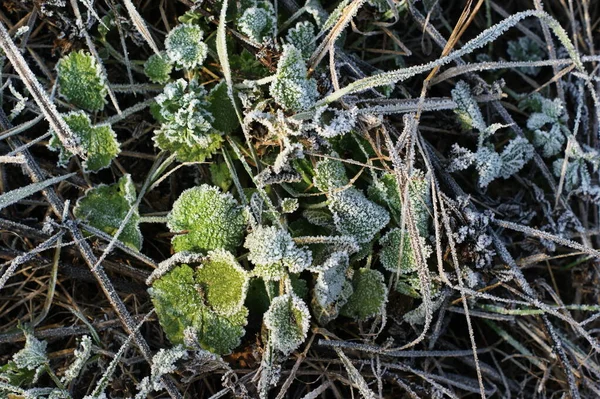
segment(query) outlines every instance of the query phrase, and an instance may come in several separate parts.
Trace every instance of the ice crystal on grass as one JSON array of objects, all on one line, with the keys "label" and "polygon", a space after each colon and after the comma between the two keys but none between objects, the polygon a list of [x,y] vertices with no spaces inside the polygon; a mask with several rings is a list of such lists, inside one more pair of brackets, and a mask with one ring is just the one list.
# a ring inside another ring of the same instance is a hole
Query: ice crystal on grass
[{"label": "ice crystal on grass", "polygon": [[162,127],[155,131],[154,142],[159,148],[177,154],[177,159],[183,162],[201,162],[214,153],[220,148],[222,141],[222,133],[214,129],[212,124],[214,120],[213,115],[208,111],[207,92],[195,79],[187,83],[183,78],[166,85],[162,94],[156,97],[156,101],[159,108],[158,117]]},{"label": "ice crystal on grass", "polygon": [[307,59],[312,55],[316,47],[316,42],[315,44],[316,37],[314,25],[307,21],[299,22],[292,28],[288,32],[286,38],[287,43],[291,44],[299,50],[304,58]]},{"label": "ice crystal on grass", "polygon": [[149,79],[154,83],[164,84],[169,81],[172,69],[172,65],[166,53],[162,52],[164,53],[158,54],[152,54],[144,64],[144,72]]},{"label": "ice crystal on grass", "polygon": [[245,9],[237,22],[238,29],[249,38],[256,43],[261,43],[266,39],[274,36],[277,23],[274,7],[269,1],[264,1],[258,0],[256,5]]},{"label": "ice crystal on grass", "polygon": [[365,320],[383,314],[388,293],[383,276],[379,271],[366,268],[362,268],[355,271],[352,281],[353,292],[345,306],[341,310],[341,315],[354,318],[360,320]]},{"label": "ice crystal on grass", "polygon": [[[109,167],[112,160],[120,153],[120,146],[115,133],[109,124],[104,124],[93,126],[89,117],[84,111],[74,111],[62,116],[78,141],[80,146],[87,158],[83,163],[84,170],[94,172]],[[59,165],[65,166],[73,154],[63,147],[57,135],[52,131],[53,135],[49,142],[48,147],[52,150],[59,150]]]},{"label": "ice crystal on grass", "polygon": [[[542,60],[544,56],[544,52],[534,40],[524,35],[517,40],[509,41],[508,44],[507,52],[512,61],[538,61]],[[524,73],[528,75],[535,76],[539,73],[540,69],[539,67],[534,67],[531,66],[527,67],[518,68]]]},{"label": "ice crystal on grass", "polygon": [[214,249],[222,248],[232,251],[241,243],[245,227],[245,222],[241,207],[230,193],[221,193],[217,187],[203,185],[198,187],[191,188],[183,192],[175,202],[171,211],[167,217],[167,225],[172,232],[181,233],[172,238],[172,242],[175,252],[186,251],[202,252]]},{"label": "ice crystal on grass", "polygon": [[[195,271],[187,263],[178,266],[155,281],[149,291],[161,325],[170,341],[174,344],[184,344],[184,333],[191,328],[195,332],[199,344],[203,348],[219,354],[228,354],[240,344],[240,340],[245,332],[244,327],[247,322],[248,310],[239,304],[245,300],[245,279],[238,279],[240,273],[239,266],[228,263],[211,264],[211,253],[201,262],[200,269]],[[217,270],[234,271],[237,276],[231,276],[227,281],[233,285],[229,287],[234,293],[228,294],[224,301],[213,296],[219,292],[223,292],[223,282],[213,278]],[[198,271],[207,266],[211,273]],[[233,301],[239,310],[234,312]],[[213,310],[213,306],[220,310],[221,314]],[[243,293],[242,298],[235,294]],[[226,308],[226,312],[221,311]]]},{"label": "ice crystal on grass", "polygon": [[270,94],[276,102],[286,110],[295,111],[302,111],[311,107],[314,103],[318,96],[316,80],[307,78],[307,69],[301,51],[292,45],[284,45],[282,54],[278,63],[276,77],[270,87]]},{"label": "ice crystal on grass", "polygon": [[60,94],[66,98],[69,102],[78,107],[91,111],[103,110],[106,101],[105,97],[109,93],[100,66],[92,55],[83,51],[78,52],[72,52],[68,55],[60,59],[56,66],[58,73],[58,80],[60,88]]},{"label": "ice crystal on grass", "polygon": [[[136,194],[135,187],[131,179],[130,175],[125,175],[116,183],[108,186],[103,184],[88,190],[83,197],[79,199],[73,211],[75,216],[87,222],[92,226],[109,234],[114,235],[120,227],[129,211],[136,201]],[[136,208],[119,236],[119,240],[128,245],[139,250],[141,248],[143,238],[139,228],[139,221],[140,217]]]},{"label": "ice crystal on grass", "polygon": [[193,69],[201,66],[206,58],[208,51],[208,46],[202,41],[204,33],[198,25],[184,23],[177,26],[169,32],[165,40],[166,53],[170,59],[175,65],[177,69]]},{"label": "ice crystal on grass", "polygon": [[249,250],[248,259],[255,265],[254,274],[261,277],[266,280],[279,280],[285,276],[288,271],[292,273],[298,273],[311,266],[312,260],[312,254],[309,250],[297,247],[289,233],[276,227],[258,226],[254,231],[247,236],[244,246]]},{"label": "ice crystal on grass", "polygon": [[294,294],[286,294],[273,299],[268,311],[264,314],[264,323],[270,333],[270,337],[274,348],[288,355],[299,347],[306,338],[310,321],[310,314],[305,302]]}]

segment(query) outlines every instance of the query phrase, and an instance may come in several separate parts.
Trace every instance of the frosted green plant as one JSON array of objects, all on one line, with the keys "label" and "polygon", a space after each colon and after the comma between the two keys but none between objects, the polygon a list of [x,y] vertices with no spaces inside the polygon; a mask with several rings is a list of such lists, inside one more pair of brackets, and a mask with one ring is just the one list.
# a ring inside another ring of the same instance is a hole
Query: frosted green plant
[{"label": "frosted green plant", "polygon": [[323,192],[328,192],[332,190],[346,186],[349,183],[343,163],[335,158],[339,157],[337,153],[331,153],[332,158],[327,157],[317,162],[314,170],[315,174],[313,182],[316,187]]},{"label": "frosted green plant", "polygon": [[307,78],[307,69],[301,51],[292,45],[284,45],[282,54],[277,67],[276,77],[270,86],[270,93],[274,100],[278,104],[286,110],[295,111],[302,111],[312,107],[318,96],[316,80]]},{"label": "frosted green plant", "polygon": [[102,110],[106,102],[105,98],[108,93],[105,79],[100,66],[92,55],[82,50],[77,52],[72,52],[59,60],[56,66],[58,74],[58,81],[60,89],[60,94],[66,98],[69,102],[78,107],[91,111],[95,111]]},{"label": "frosted green plant", "polygon": [[355,271],[352,281],[353,292],[345,306],[341,310],[340,315],[354,318],[360,320],[365,320],[383,314],[387,300],[388,292],[383,276],[379,271],[366,268],[362,268]]},{"label": "frosted green plant", "polygon": [[517,137],[509,141],[500,155],[502,165],[500,171],[500,176],[506,179],[521,170],[526,163],[533,157],[534,149],[527,139],[521,137]]},{"label": "frosted green plant", "polygon": [[202,41],[204,33],[198,25],[192,24],[184,23],[177,26],[169,32],[165,40],[166,54],[177,69],[193,69],[201,66],[207,56],[208,50],[208,46]]},{"label": "frosted green plant", "polygon": [[241,242],[245,227],[245,220],[241,208],[230,193],[221,193],[217,187],[205,185],[201,185],[184,191],[175,202],[171,211],[167,217],[167,225],[172,232],[184,232],[173,237],[172,242],[173,247],[176,252],[184,251],[203,252],[214,249],[223,248],[233,252]]},{"label": "frosted green plant", "polygon": [[267,281],[272,280],[279,280],[285,276],[288,272],[295,273],[299,273],[308,268],[312,262],[312,254],[309,250],[297,247],[290,234],[286,231],[273,226],[257,226],[257,228],[248,235],[243,246],[249,250],[248,258],[255,266],[253,273]]},{"label": "frosted green plant", "polygon": [[[508,41],[507,53],[512,61],[539,61],[543,59],[545,54],[541,47],[532,39],[526,36],[522,36],[518,40]],[[528,75],[535,76],[540,72],[540,68],[530,66],[528,67],[520,67],[519,70]]]},{"label": "frosted green plant", "polygon": [[558,177],[562,175],[563,167],[565,167],[564,184],[564,189],[567,193],[576,192],[584,194],[592,194],[596,195],[597,188],[592,182],[592,174],[597,173],[600,168],[600,152],[588,147],[585,151],[576,140],[572,140],[570,148],[567,154],[569,158],[566,166],[564,166],[564,158],[560,158],[554,161],[553,166],[554,174]]},{"label": "frosted green plant", "polygon": [[529,109],[531,112],[527,121],[527,128],[533,132],[532,142],[535,147],[541,149],[544,157],[551,157],[558,154],[562,149],[566,138],[570,133],[566,123],[563,104],[561,100],[557,98],[552,100],[542,97],[539,93],[537,93],[522,101],[519,105]]},{"label": "frosted green plant", "polygon": [[158,116],[161,126],[155,133],[154,139],[156,146],[163,150],[169,151],[176,154],[179,161],[186,162],[201,162],[214,153],[220,148],[222,141],[222,133],[214,129],[212,125],[214,118],[208,109],[207,94],[206,90],[194,79],[188,83],[183,78],[166,85],[162,94],[156,97],[156,101],[159,108]]},{"label": "frosted green plant", "polygon": [[154,54],[150,56],[144,64],[144,72],[149,79],[154,83],[164,84],[169,81],[172,68],[172,64],[169,59],[166,53],[162,52],[161,54]]},{"label": "frosted green plant", "polygon": [[282,212],[285,213],[292,213],[296,211],[299,207],[299,203],[297,198],[284,198],[281,203]]},{"label": "frosted green plant", "polygon": [[277,19],[273,5],[268,1],[262,1],[256,1],[256,5],[245,9],[237,21],[238,29],[251,40],[257,43],[261,43],[266,39],[274,36],[276,32]]},{"label": "frosted green plant", "polygon": [[293,294],[286,294],[274,298],[268,310],[264,315],[264,322],[270,334],[270,340],[274,348],[288,355],[299,347],[306,338],[310,321],[310,314],[308,308],[302,299]]},{"label": "frosted green plant", "polygon": [[322,324],[326,324],[338,316],[340,308],[345,305],[353,291],[352,286],[346,275],[349,267],[349,258],[347,252],[335,252],[320,266],[311,270],[318,273],[313,291],[313,296],[311,305],[318,322]]},{"label": "frosted green plant", "polygon": [[165,375],[173,372],[177,370],[175,363],[181,359],[186,359],[188,356],[187,351],[181,344],[168,349],[161,349],[153,356],[152,360],[151,373],[149,377],[144,377],[137,386],[138,391],[134,399],[143,399],[149,397],[150,392],[164,390],[164,385],[161,379]]},{"label": "frosted green plant", "polygon": [[[109,234],[114,235],[122,224],[127,214],[136,201],[136,191],[130,175],[124,175],[117,183],[110,185],[101,185],[87,190],[84,196],[78,199],[77,203],[73,211],[76,217],[84,220],[92,226]],[[131,247],[135,248],[139,250],[142,245],[143,237],[139,229],[139,221],[140,217],[136,208],[119,236],[119,240]]]},{"label": "frosted green plant", "polygon": [[[415,272],[418,268],[418,264],[416,260],[416,255],[413,249],[409,233],[398,228],[394,228],[381,238],[379,242],[382,246],[380,257],[381,262],[385,269],[395,273],[404,274]],[[426,242],[424,237],[420,236],[418,238],[420,249],[425,262],[432,252],[432,248]]]},{"label": "frosted green plant", "polygon": [[63,377],[60,379],[64,383],[69,383],[75,380],[81,373],[92,354],[92,341],[89,335],[84,335],[80,341],[79,348],[74,351],[74,361],[65,372]]},{"label": "frosted green plant", "polygon": [[[184,334],[193,332],[202,348],[220,354],[228,354],[239,345],[247,323],[248,309],[241,305],[245,299],[247,283],[244,273],[233,257],[220,250],[208,254],[200,263],[199,268],[195,270],[188,264],[181,264],[154,281],[149,293],[154,305],[161,325],[172,344],[184,344]],[[226,293],[223,298],[218,295],[226,291],[226,283],[233,293]],[[216,273],[231,273],[231,275],[224,274],[217,278]],[[208,268],[202,273],[202,268]],[[227,276],[227,280],[220,280]]]},{"label": "frosted green plant", "polygon": [[[92,125],[89,116],[83,111],[74,111],[64,115],[63,118],[73,133],[81,148],[86,157],[82,164],[84,170],[94,172],[109,167],[112,160],[120,153],[120,146],[115,133],[109,124]],[[65,167],[73,154],[62,146],[61,142],[55,133],[51,130],[52,136],[49,141],[48,148],[55,151],[59,151],[59,159],[58,164]]]},{"label": "frosted green plant", "polygon": [[301,52],[303,58],[308,59],[316,49],[316,37],[314,25],[307,21],[303,22],[298,22],[294,27],[289,29],[286,38],[287,43],[291,44]]}]

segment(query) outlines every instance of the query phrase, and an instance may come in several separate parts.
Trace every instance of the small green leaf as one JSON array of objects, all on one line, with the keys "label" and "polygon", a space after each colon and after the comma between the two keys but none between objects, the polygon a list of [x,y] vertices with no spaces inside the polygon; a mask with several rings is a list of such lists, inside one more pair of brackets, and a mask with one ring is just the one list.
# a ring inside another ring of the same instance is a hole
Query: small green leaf
[{"label": "small green leaf", "polygon": [[309,326],[310,318],[310,314],[305,302],[294,294],[285,294],[274,298],[269,309],[264,316],[264,322],[270,333],[271,341],[274,347],[287,355],[298,348],[306,338]]},{"label": "small green leaf", "polygon": [[217,187],[203,185],[184,191],[173,205],[173,210],[169,213],[167,225],[172,232],[181,233],[172,239],[173,248],[177,252],[183,251],[202,252],[215,249],[223,248],[233,252],[241,242],[245,227],[244,217],[241,208],[230,193],[221,193]]},{"label": "small green leaf", "polygon": [[215,163],[211,163],[209,167],[211,178],[212,183],[220,188],[225,192],[229,190],[233,182],[231,174],[228,167],[226,163],[222,162],[217,162]]},{"label": "small green leaf", "polygon": [[177,26],[169,32],[165,40],[166,53],[170,59],[175,65],[177,70],[184,69],[193,69],[201,66],[206,58],[208,51],[207,45],[202,41],[204,33],[198,25],[184,23]]},{"label": "small green leaf", "polygon": [[60,59],[56,66],[58,73],[58,80],[60,88],[60,94],[66,98],[69,102],[81,108],[91,111],[95,111],[102,110],[106,102],[105,98],[108,92],[104,77],[100,67],[92,55],[83,51],[72,52],[68,55]]},{"label": "small green leaf", "polygon": [[[117,184],[107,185],[100,185],[94,188],[89,189],[84,196],[79,199],[73,211],[76,217],[86,220],[90,225],[112,235],[116,233],[136,199],[135,187],[131,179],[130,175],[124,175]],[[119,236],[119,240],[131,247],[139,250],[142,245],[143,238],[139,228],[139,212],[135,210]]]},{"label": "small green leaf", "polygon": [[[120,153],[120,147],[115,134],[110,125],[105,124],[93,126],[89,117],[84,111],[75,111],[62,116],[78,141],[87,158],[83,163],[84,170],[94,172],[109,167],[112,160]],[[56,150],[60,151],[59,158],[59,165],[65,166],[70,158],[73,154],[64,148],[57,136],[54,133],[47,146],[52,150]]]},{"label": "small green leaf", "polygon": [[341,310],[342,315],[360,320],[365,320],[383,313],[385,304],[387,301],[387,296],[388,292],[385,284],[383,275],[379,271],[371,269],[362,268],[355,271],[352,280],[353,293],[346,304]]},{"label": "small green leaf", "polygon": [[[313,181],[315,186],[322,192],[328,192],[337,188],[341,188],[345,186],[349,183],[343,163],[337,159],[329,158],[325,158],[316,163],[315,169],[315,175]],[[332,157],[338,157],[337,153],[331,153]]]},{"label": "small green leaf", "polygon": [[[386,270],[396,273],[405,274],[416,271],[418,268],[409,233],[398,228],[389,231],[385,236],[381,238],[380,243],[383,247],[380,253],[380,259],[382,264]],[[426,260],[432,252],[431,246],[427,245],[424,238],[419,236],[420,245],[424,256]]]},{"label": "small green leaf", "polygon": [[207,100],[208,104],[207,109],[212,115],[214,119],[212,124],[213,128],[225,134],[230,134],[240,126],[239,119],[237,118],[235,109],[227,93],[227,86],[225,81],[221,81],[208,93]]},{"label": "small green leaf", "polygon": [[154,54],[148,58],[148,59],[144,64],[144,72],[149,79],[155,83],[163,84],[169,81],[172,68],[172,64],[170,63],[166,53],[162,52],[160,55]]}]

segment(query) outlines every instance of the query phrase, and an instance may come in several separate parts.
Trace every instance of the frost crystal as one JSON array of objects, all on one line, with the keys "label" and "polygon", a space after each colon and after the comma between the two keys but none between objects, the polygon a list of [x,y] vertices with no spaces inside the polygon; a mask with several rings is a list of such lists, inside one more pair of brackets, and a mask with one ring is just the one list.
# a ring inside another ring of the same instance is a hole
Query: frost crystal
[{"label": "frost crystal", "polygon": [[297,247],[289,233],[276,227],[270,227],[258,226],[254,231],[247,236],[244,246],[249,250],[248,259],[256,266],[254,273],[266,280],[279,280],[286,275],[287,271],[294,273],[299,273],[311,266],[312,260],[312,254],[309,250]]},{"label": "frost crystal", "polygon": [[[116,135],[110,125],[106,124],[92,126],[89,116],[83,111],[74,111],[62,116],[70,128],[87,158],[83,163],[84,170],[94,172],[109,167],[112,160],[120,153],[120,146],[117,140]],[[55,133],[51,129],[52,135],[48,145],[49,149],[59,151],[59,166],[66,166],[70,158],[73,154],[63,147]]]},{"label": "frost crystal", "polygon": [[531,113],[527,121],[527,128],[533,132],[533,145],[538,148],[542,148],[542,155],[547,158],[556,155],[561,151],[565,141],[565,137],[571,133],[565,123],[564,107],[561,100],[557,98],[553,100],[547,99],[536,93],[529,98],[519,104],[536,112]]},{"label": "frost crystal", "polygon": [[92,55],[83,51],[73,52],[59,60],[56,66],[58,73],[58,80],[60,87],[60,94],[66,98],[69,102],[81,108],[91,111],[95,111],[102,110],[106,102],[105,98],[108,92],[105,80],[100,67]]},{"label": "frost crystal", "polygon": [[[544,56],[544,52],[534,40],[524,35],[517,40],[509,41],[507,51],[512,61],[538,61],[542,60]],[[520,67],[519,70],[528,75],[535,76],[539,73],[540,69],[539,67],[530,67]]]},{"label": "frost crystal", "polygon": [[329,207],[333,215],[334,224],[339,232],[343,234],[355,237],[358,243],[363,243],[371,241],[377,233],[387,225],[390,218],[388,212],[382,207],[367,199],[362,192],[352,187],[343,191],[331,193],[329,197]]},{"label": "frost crystal", "polygon": [[281,203],[282,212],[285,213],[292,213],[296,211],[299,207],[299,203],[297,198],[284,198]]},{"label": "frost crystal", "polygon": [[[85,196],[79,199],[73,211],[76,217],[86,221],[92,226],[109,234],[114,235],[122,224],[127,214],[136,201],[136,194],[135,187],[131,179],[130,175],[124,175],[116,184],[108,185],[100,185],[86,191]],[[140,217],[136,208],[119,236],[119,240],[131,247],[138,249],[141,249],[143,237],[139,229],[139,221]]]},{"label": "frost crystal", "polygon": [[276,102],[286,110],[296,111],[302,111],[312,107],[318,96],[316,80],[307,78],[307,69],[301,51],[291,45],[284,45],[282,54],[278,63],[276,77],[270,87],[270,93]]},{"label": "frost crystal", "polygon": [[319,135],[326,138],[331,138],[343,135],[352,131],[357,122],[358,110],[357,106],[353,106],[348,109],[333,109],[333,112],[330,112],[328,107],[321,107],[317,109],[314,119],[315,120],[314,127]]},{"label": "frost crystal", "polygon": [[295,27],[289,29],[286,39],[287,43],[288,43],[299,49],[304,59],[308,59],[314,51],[316,47],[315,39],[316,40],[314,25],[307,21],[302,22],[298,22]]},{"label": "frost crystal", "polygon": [[466,246],[465,250],[460,252],[468,255],[468,260],[478,269],[487,268],[491,267],[493,258],[496,254],[493,245],[492,237],[487,233],[488,227],[494,216],[490,211],[479,213],[473,211],[465,207],[463,210],[463,215],[466,223],[459,228],[454,234],[455,243]]},{"label": "frost crystal", "polygon": [[176,252],[183,251],[203,252],[214,249],[223,248],[233,252],[242,240],[245,227],[244,217],[241,208],[230,193],[221,193],[217,187],[205,185],[201,185],[184,191],[175,202],[171,211],[167,217],[167,225],[172,232],[186,232],[172,238],[173,247]]},{"label": "frost crystal", "polygon": [[267,1],[258,1],[256,5],[245,9],[245,10],[237,22],[238,29],[256,43],[262,43],[266,38],[273,37],[276,32],[277,19],[273,5]]},{"label": "frost crystal", "polygon": [[162,94],[156,97],[156,101],[159,107],[158,118],[161,123],[161,127],[155,131],[154,142],[159,148],[177,154],[177,159],[183,162],[201,162],[215,152],[220,146],[222,141],[221,132],[215,130],[212,125],[214,118],[208,110],[207,92],[195,79],[187,83],[183,78],[166,85]]},{"label": "frost crystal", "polygon": [[268,310],[264,316],[264,320],[265,326],[269,329],[271,341],[274,347],[286,355],[288,355],[299,347],[306,338],[309,326],[310,318],[310,314],[305,302],[294,294],[287,294],[274,298]]},{"label": "frost crystal", "polygon": [[[349,183],[343,163],[337,159],[329,158],[325,158],[319,161],[318,161],[315,167],[315,175],[313,181],[315,186],[322,192],[328,192],[337,188],[343,187]],[[338,156],[335,152],[330,155],[337,158]]]},{"label": "frost crystal", "polygon": [[342,315],[360,320],[365,320],[383,313],[387,299],[388,291],[384,281],[384,277],[379,271],[366,268],[362,268],[355,271],[352,281],[353,292],[345,306],[341,310]]},{"label": "frost crystal", "polygon": [[193,69],[202,65],[207,55],[208,50],[208,46],[202,41],[204,33],[198,25],[184,23],[177,26],[170,31],[165,40],[166,53],[170,59],[175,65],[177,69]]},{"label": "frost crystal", "polygon": [[453,101],[458,105],[455,111],[459,119],[465,128],[469,129],[474,128],[481,133],[485,131],[487,125],[484,120],[483,116],[476,101],[472,96],[470,87],[465,81],[459,81],[451,92]]},{"label": "frost crystal", "polygon": [[172,69],[172,65],[169,61],[168,56],[164,52],[159,55],[157,54],[152,54],[144,64],[144,72],[149,79],[154,83],[164,84],[169,81]]},{"label": "frost crystal", "polygon": [[13,355],[12,359],[17,367],[21,369],[36,370],[48,362],[46,351],[47,347],[47,342],[38,340],[31,331],[24,329],[26,341],[25,347],[15,354]]}]

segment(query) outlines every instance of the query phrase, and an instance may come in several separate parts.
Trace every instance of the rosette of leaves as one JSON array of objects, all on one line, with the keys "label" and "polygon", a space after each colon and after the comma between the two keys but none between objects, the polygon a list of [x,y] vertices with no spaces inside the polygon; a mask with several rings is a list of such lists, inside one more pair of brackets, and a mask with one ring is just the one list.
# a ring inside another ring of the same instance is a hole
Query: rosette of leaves
[{"label": "rosette of leaves", "polygon": [[276,32],[277,20],[274,8],[270,1],[253,1],[254,5],[249,7],[245,8],[242,14],[237,21],[237,28],[251,40],[257,43],[261,43],[266,39],[274,36]]},{"label": "rosette of leaves", "polygon": [[299,347],[303,343],[306,338],[310,322],[310,313],[307,306],[302,299],[293,294],[286,294],[274,298],[268,310],[264,315],[264,323],[270,334],[270,341],[274,348],[282,352],[283,354],[288,355]]},{"label": "rosette of leaves", "polygon": [[[523,36],[516,40],[510,41],[508,43],[507,52],[512,62],[513,61],[538,61],[542,60],[544,56],[544,52],[537,42],[527,36]],[[540,72],[540,68],[529,66],[527,67],[520,67],[519,70],[528,75],[535,76]]]},{"label": "rosette of leaves", "polygon": [[297,247],[290,234],[286,231],[273,226],[259,226],[246,237],[244,245],[249,251],[248,258],[255,266],[253,273],[267,281],[273,280],[278,281],[287,275],[287,273],[299,273],[310,267],[312,260],[312,254],[310,250]]},{"label": "rosette of leaves", "polygon": [[105,98],[108,93],[105,79],[100,66],[92,55],[82,50],[77,52],[72,52],[59,60],[56,66],[58,74],[59,92],[64,97],[72,104],[78,107],[91,111],[98,111],[103,109],[106,102]]},{"label": "rosette of leaves", "polygon": [[164,51],[159,54],[154,54],[150,56],[144,64],[144,72],[149,79],[154,83],[163,84],[167,83],[170,79],[170,74],[172,70],[172,64]]},{"label": "rosette of leaves", "polygon": [[207,92],[195,79],[189,82],[180,79],[166,85],[162,94],[156,97],[158,109],[156,116],[161,124],[160,128],[155,131],[154,141],[156,146],[163,150],[176,154],[178,160],[182,162],[201,162],[212,155],[220,148],[222,141],[222,132],[215,130],[212,125],[214,121],[213,115],[208,110]]},{"label": "rosette of leaves", "polygon": [[221,248],[234,251],[241,242],[245,227],[245,220],[242,209],[230,193],[221,193],[217,187],[206,185],[202,185],[184,191],[175,202],[171,211],[167,217],[167,225],[172,232],[181,233],[172,238],[173,249],[177,252],[184,251],[201,252]]},{"label": "rosette of leaves", "polygon": [[[120,153],[120,146],[115,133],[109,124],[92,125],[89,116],[83,111],[74,111],[62,116],[71,130],[79,145],[86,157],[82,164],[84,170],[94,172],[109,167],[112,160]],[[55,133],[51,130],[52,136],[49,141],[48,148],[55,151],[59,151],[59,159],[58,164],[61,166],[66,166],[72,154],[69,150],[65,149]]]},{"label": "rosette of leaves", "polygon": [[287,43],[291,44],[300,51],[304,59],[308,59],[316,49],[316,37],[314,25],[310,22],[304,20],[303,22],[299,22],[292,28],[288,32],[286,38]]},{"label": "rosette of leaves", "polygon": [[177,70],[184,69],[193,69],[201,66],[207,56],[208,50],[208,46],[202,41],[204,33],[201,28],[197,25],[189,23],[184,23],[177,26],[169,32],[165,40],[166,54],[175,66]]},{"label": "rosette of leaves", "polygon": [[181,264],[155,281],[149,291],[161,325],[172,344],[184,344],[184,331],[191,329],[195,332],[199,344],[205,349],[220,354],[228,354],[239,345],[247,323],[248,310],[243,306],[248,288],[248,274],[228,251],[220,249],[208,252],[207,256],[201,259],[196,269],[187,264]]},{"label": "rosette of leaves", "polygon": [[365,320],[383,314],[387,300],[388,292],[385,284],[383,275],[379,271],[366,268],[360,268],[354,272],[352,279],[352,284],[353,292],[346,304],[341,310],[340,314],[349,317],[359,320]]},{"label": "rosette of leaves", "polygon": [[301,51],[292,45],[287,44],[283,46],[283,51],[277,67],[276,77],[270,86],[270,93],[276,103],[286,110],[297,112],[305,110],[311,107],[315,102],[318,96],[316,80],[307,78],[307,69]]},{"label": "rosette of leaves", "polygon": [[[134,205],[136,201],[136,190],[130,175],[126,174],[117,183],[110,185],[101,185],[87,190],[84,196],[78,199],[77,203],[73,211],[75,216],[80,219],[84,220],[90,225],[110,235],[114,235],[123,223],[126,216]],[[119,240],[129,246],[139,250],[142,246],[143,238],[139,228],[139,223],[140,217],[137,209],[135,209],[119,236]]]}]

